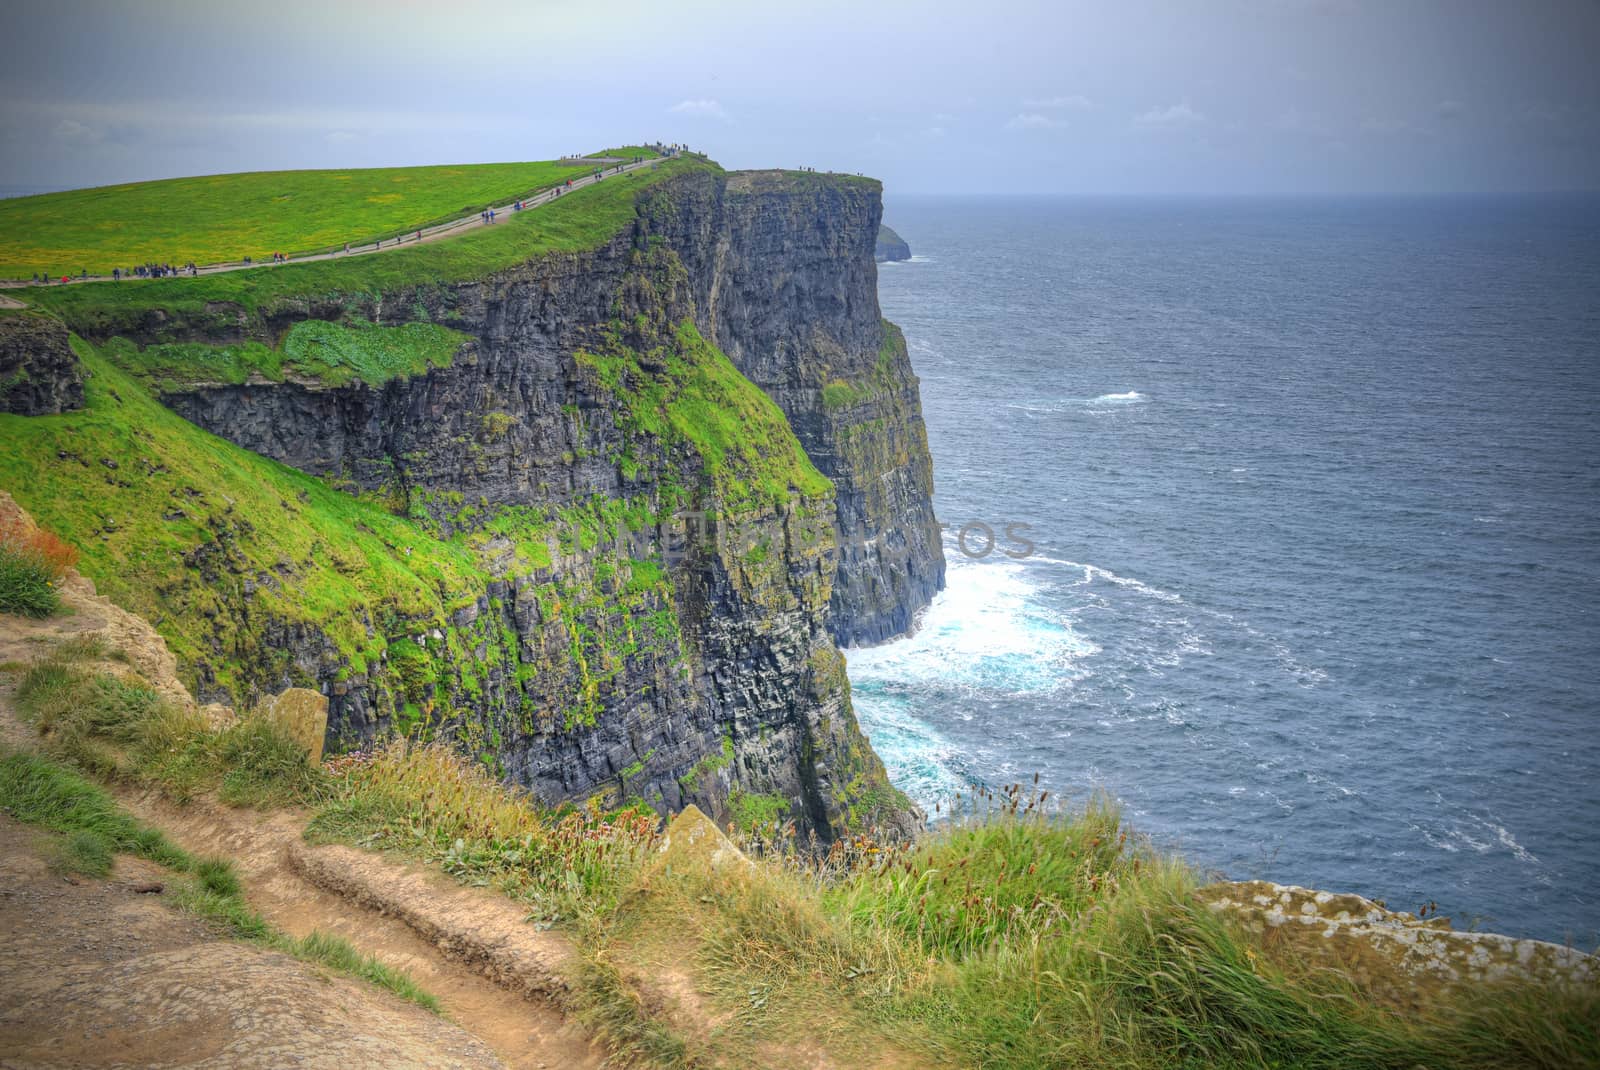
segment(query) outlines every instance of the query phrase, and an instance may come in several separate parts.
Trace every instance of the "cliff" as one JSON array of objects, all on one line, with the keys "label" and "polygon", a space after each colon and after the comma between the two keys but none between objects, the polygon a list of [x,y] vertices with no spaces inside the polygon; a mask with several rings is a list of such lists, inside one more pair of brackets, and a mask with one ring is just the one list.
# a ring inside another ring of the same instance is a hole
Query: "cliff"
[{"label": "cliff", "polygon": [[834,482],[837,494],[839,562],[830,623],[836,640],[845,645],[880,642],[912,631],[915,616],[944,584],[944,566],[940,533],[932,511],[932,472],[917,384],[900,331],[880,318],[873,251],[881,219],[881,190],[876,182],[778,172],[755,172],[730,175],[722,189],[705,191],[720,200],[721,236],[716,247],[719,260],[705,278],[710,330],[741,371],[780,404],[812,462]]},{"label": "cliff", "polygon": [[83,386],[81,370],[70,349],[68,333],[60,323],[47,317],[7,312],[0,324],[0,413],[14,413],[27,416],[55,414],[80,408],[83,402]]},{"label": "cliff", "polygon": [[912,255],[909,246],[901,236],[886,225],[880,225],[875,248],[875,261],[880,262],[909,260]]},{"label": "cliff", "polygon": [[[12,489],[45,524],[109,543],[86,555],[86,570],[155,616],[203,701],[241,701],[301,684],[330,694],[330,743],[348,746],[396,729],[445,734],[545,800],[639,798],[665,811],[691,803],[735,820],[788,815],[825,837],[873,821],[903,826],[913,815],[857,729],[836,641],[878,640],[904,630],[943,580],[925,437],[903,341],[878,315],[872,250],[880,209],[876,182],[778,174],[732,175],[699,166],[635,188],[625,223],[588,248],[546,251],[452,280],[421,271],[371,290],[289,292],[262,300],[65,309],[93,376],[85,421],[106,431],[99,440],[36,421],[1,426],[46,477]],[[185,418],[241,447],[229,479],[212,469],[188,425],[141,406],[147,389]],[[317,480],[257,467],[253,454],[285,463]],[[91,506],[64,501],[89,484],[100,498]]]}]

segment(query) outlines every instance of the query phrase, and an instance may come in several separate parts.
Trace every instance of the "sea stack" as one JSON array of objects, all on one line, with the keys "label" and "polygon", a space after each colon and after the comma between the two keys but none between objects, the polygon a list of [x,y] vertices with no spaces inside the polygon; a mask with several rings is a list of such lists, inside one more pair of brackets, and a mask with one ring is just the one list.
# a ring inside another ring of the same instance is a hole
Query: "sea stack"
[{"label": "sea stack", "polygon": [[879,224],[875,253],[876,262],[909,260],[912,255],[908,245],[903,238],[886,225]]}]

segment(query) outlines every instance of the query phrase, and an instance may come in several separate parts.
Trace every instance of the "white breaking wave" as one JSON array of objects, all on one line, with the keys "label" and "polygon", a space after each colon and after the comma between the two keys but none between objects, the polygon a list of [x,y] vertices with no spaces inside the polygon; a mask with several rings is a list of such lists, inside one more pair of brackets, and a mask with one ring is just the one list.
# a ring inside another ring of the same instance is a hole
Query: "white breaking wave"
[{"label": "white breaking wave", "polygon": [[879,646],[845,650],[856,713],[895,784],[927,808],[972,785],[965,771],[963,754],[919,716],[919,706],[930,701],[949,715],[970,720],[970,712],[1010,696],[1045,697],[1066,690],[1089,672],[1081,663],[1099,652],[1099,647],[1076,633],[1067,620],[1041,603],[1029,569],[1014,561],[973,561],[952,553],[945,590],[934,599],[914,636]]},{"label": "white breaking wave", "polygon": [[1083,578],[1078,585],[1087,585],[1100,580],[1135,591],[1161,601],[1176,604],[1184,604],[1182,595],[1149,585],[1137,579],[1121,575],[1101,567],[1069,560],[1054,558],[1043,555],[1035,555],[1029,560],[1083,570]]},{"label": "white breaking wave", "polygon": [[1007,402],[1005,407],[1031,413],[1054,414],[1087,409],[1091,415],[1108,406],[1123,406],[1142,403],[1149,399],[1137,390],[1119,393],[1111,393],[1090,397],[1074,397],[1047,399],[1036,399]]},{"label": "white breaking wave", "polygon": [[945,589],[934,600],[914,637],[879,646],[846,651],[851,678],[926,685],[971,697],[1011,695],[1048,695],[1069,686],[1085,672],[1077,663],[1099,652],[1098,646],[1074,632],[1070,623],[1035,599],[1036,588],[1023,564],[1009,561],[974,561],[952,554]]}]

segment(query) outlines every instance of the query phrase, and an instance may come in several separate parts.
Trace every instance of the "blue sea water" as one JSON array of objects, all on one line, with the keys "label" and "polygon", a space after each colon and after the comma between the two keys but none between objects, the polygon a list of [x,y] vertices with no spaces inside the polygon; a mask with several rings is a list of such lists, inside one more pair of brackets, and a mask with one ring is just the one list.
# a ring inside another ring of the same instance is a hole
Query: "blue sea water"
[{"label": "blue sea water", "polygon": [[[859,717],[898,784],[927,807],[966,785],[1031,777],[1071,797],[1106,790],[1154,841],[1222,873],[1366,894],[1406,910],[1434,900],[1460,924],[1593,946],[1600,942],[1600,234],[1600,200],[1549,198],[1191,200],[895,198],[886,216],[918,255],[879,271],[884,314],[904,327],[921,384],[942,522],[990,525],[1000,546],[983,559],[966,556],[949,536],[950,580],[914,638],[848,653]],[[1028,524],[1032,555],[1005,536],[1006,524]],[[966,545],[980,552],[987,536],[971,526]]]}]

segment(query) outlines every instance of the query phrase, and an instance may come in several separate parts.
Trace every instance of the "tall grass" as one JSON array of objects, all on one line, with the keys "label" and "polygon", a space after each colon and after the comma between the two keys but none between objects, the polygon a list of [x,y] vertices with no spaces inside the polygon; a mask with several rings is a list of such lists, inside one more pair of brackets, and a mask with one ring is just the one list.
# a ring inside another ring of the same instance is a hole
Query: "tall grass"
[{"label": "tall grass", "polygon": [[890,1037],[917,1065],[1007,1068],[1305,1067],[1320,1070],[1398,1070],[1417,1067],[1576,1067],[1600,1065],[1596,986],[1541,986],[1528,982],[1434,990],[1423,1012],[1388,1006],[1341,971],[1290,958],[1200,901],[1195,872],[1128,834],[1114,805],[1099,799],[1072,813],[1041,806],[1039,797],[1014,786],[978,797],[979,808],[911,845],[851,839],[815,856],[767,836],[754,867],[655,869],[584,932],[593,983],[578,994],[593,1021],[622,1032],[644,998],[620,979],[674,953],[749,1037],[819,1036],[846,1056],[872,1037]]},{"label": "tall grass", "polygon": [[441,744],[418,746],[399,739],[363,761],[347,766],[341,780],[307,827],[307,838],[399,850],[434,864],[469,884],[495,886],[529,904],[533,916],[546,924],[584,912],[607,909],[656,844],[658,820],[652,810],[631,808],[607,812],[596,806],[546,812],[525,794],[500,783]]},{"label": "tall grass", "polygon": [[143,683],[92,670],[84,664],[99,654],[90,641],[62,644],[30,665],[19,681],[16,700],[25,717],[35,724],[50,751],[98,777],[125,777],[155,786],[179,801],[213,788],[231,805],[269,807],[317,799],[327,782],[325,774],[310,763],[304,750],[277,724],[253,713],[217,730],[199,711],[174,705]]},{"label": "tall grass", "polygon": [[26,525],[18,518],[0,522],[0,612],[38,618],[49,616],[60,609],[59,585],[67,569],[77,562],[77,550],[46,530]]},{"label": "tall grass", "polygon": [[[81,645],[36,663],[23,676],[18,697],[53,745],[82,765],[192,790],[210,785],[239,802],[318,801],[307,837],[398,850],[437,865],[467,884],[494,886],[526,903],[536,924],[573,923],[581,939],[575,998],[584,1020],[639,1062],[662,1066],[693,1064],[702,1054],[629,979],[669,961],[716,1004],[723,1044],[770,1045],[801,1035],[853,1060],[887,1036],[917,1065],[1005,1068],[1305,1067],[1314,1070],[1398,1070],[1419,1067],[1600,1067],[1600,988],[1512,982],[1433,992],[1421,1011],[1393,1006],[1340,971],[1295,959],[1292,945],[1266,943],[1198,899],[1196,873],[1128,832],[1115,805],[1100,798],[1069,812],[1017,784],[964,797],[957,817],[917,842],[887,842],[856,836],[821,849],[773,823],[746,835],[750,867],[652,863],[658,824],[652,812],[585,807],[548,811],[443,746],[400,743],[340,762],[333,776],[314,770],[267,724],[249,721],[215,733],[138,685],[86,672],[79,663],[96,651]],[[93,872],[113,850],[144,851],[194,875],[182,901],[238,934],[403,989],[376,966],[356,968],[336,943],[287,941],[245,907],[232,872],[192,860],[119,814],[102,793],[60,792],[57,780],[13,774],[0,762],[0,808],[75,835],[86,829],[104,842],[69,841],[66,863]]]}]

